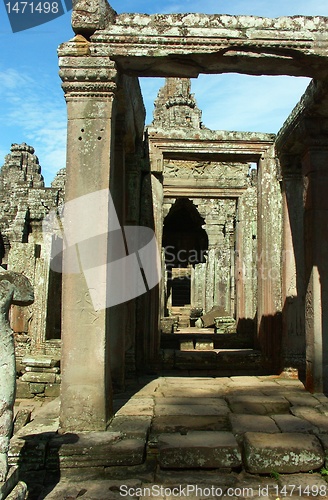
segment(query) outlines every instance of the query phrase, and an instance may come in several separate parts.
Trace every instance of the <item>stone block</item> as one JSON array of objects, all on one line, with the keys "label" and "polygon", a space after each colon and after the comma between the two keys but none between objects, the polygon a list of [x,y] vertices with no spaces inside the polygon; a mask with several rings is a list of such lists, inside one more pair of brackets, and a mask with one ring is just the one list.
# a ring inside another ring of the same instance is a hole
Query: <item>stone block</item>
[{"label": "stone block", "polygon": [[326,434],[322,434],[318,436],[318,437],[323,447],[324,452],[325,464],[325,468],[328,468],[328,435]]},{"label": "stone block", "polygon": [[317,428],[312,424],[308,421],[298,417],[292,415],[288,415],[273,415],[272,418],[278,426],[281,432],[286,433],[291,433],[295,432],[302,433],[312,433],[317,432]]},{"label": "stone block", "polygon": [[48,397],[56,397],[60,396],[60,384],[56,384],[56,383],[54,384],[46,384],[45,389],[45,396]]},{"label": "stone block", "polygon": [[31,436],[26,438],[26,439],[14,436],[11,440],[8,456],[9,465],[19,465],[20,471],[30,471],[43,470],[45,462],[46,452],[46,440]]},{"label": "stone block", "polygon": [[22,380],[18,379],[16,382],[16,399],[30,399],[34,397],[33,395],[30,391],[30,384],[27,382],[23,382]]},{"label": "stone block", "polygon": [[289,395],[289,393],[284,393],[284,397],[290,402],[292,406],[298,406],[315,407],[319,405],[319,401],[313,396],[305,392],[303,393],[305,394],[299,394],[295,395],[296,394],[291,391]]},{"label": "stone block", "polygon": [[53,373],[57,374],[60,372],[60,368],[58,367],[48,368],[36,367],[26,366],[25,368],[25,372],[34,372],[49,373]]},{"label": "stone block", "polygon": [[153,412],[154,402],[152,398],[136,398],[131,398],[115,415],[122,416],[153,416]]},{"label": "stone block", "polygon": [[0,500],[7,498],[9,493],[13,490],[15,486],[18,482],[19,474],[18,468],[19,467],[15,466],[9,469],[6,480],[2,482],[1,480],[0,483]]},{"label": "stone block", "polygon": [[172,397],[184,399],[185,398],[209,398],[224,394],[225,390],[224,388],[215,387],[211,386],[207,387],[202,384],[198,384],[195,380],[194,386],[175,386],[161,387],[157,394],[166,397]]},{"label": "stone block", "polygon": [[190,340],[190,341],[181,340],[180,343],[180,349],[181,351],[192,350],[194,349],[194,345],[193,341]]},{"label": "stone block", "polygon": [[160,435],[158,440],[159,458],[159,463],[162,468],[175,468],[179,469],[184,468],[201,468],[205,469],[212,468],[226,468],[237,467],[241,465],[241,454],[237,443],[233,435],[229,432],[201,431],[191,431],[187,435],[169,434],[164,434]]},{"label": "stone block", "polygon": [[228,415],[224,415],[220,416],[216,415],[217,416],[185,416],[179,419],[175,416],[164,416],[154,417],[152,424],[152,433],[156,434],[165,433],[180,433],[185,434],[189,431],[195,430],[204,431],[226,431],[230,430]]},{"label": "stone block", "polygon": [[228,316],[228,314],[224,309],[223,307],[217,306],[218,307],[213,307],[210,311],[203,315],[201,319],[204,326],[205,327],[210,327],[215,325],[215,318],[218,317],[223,317],[221,318]]},{"label": "stone block", "polygon": [[27,491],[27,485],[23,481],[19,481],[18,483],[12,491],[6,498],[8,499],[6,500],[24,500],[26,499]]},{"label": "stone block", "polygon": [[328,434],[328,421],[327,417],[321,414],[314,409],[307,407],[297,407],[295,406],[291,408],[292,415],[299,417],[308,421],[317,429],[316,433]]},{"label": "stone block", "polygon": [[201,353],[196,351],[177,351],[175,357],[175,367],[181,369],[190,369],[188,368],[205,370],[206,369],[213,369],[217,368],[217,355],[215,351],[205,351]]},{"label": "stone block", "polygon": [[115,416],[108,428],[108,432],[119,432],[124,435],[130,438],[137,438],[146,440],[147,439],[151,423],[151,416]]},{"label": "stone block", "polygon": [[241,435],[247,432],[275,433],[281,432],[273,420],[269,416],[257,415],[250,415],[230,414],[229,417],[232,431],[234,435]]},{"label": "stone block", "polygon": [[27,372],[22,375],[21,379],[23,382],[48,383],[55,383],[56,374],[52,373],[32,372]]},{"label": "stone block", "polygon": [[274,435],[265,433],[249,432],[244,435],[245,466],[248,471],[255,474],[267,474],[273,471],[280,473],[291,473],[306,472],[320,468],[324,462],[324,453],[321,445],[319,441],[315,436],[296,433],[279,433]]},{"label": "stone block", "polygon": [[197,341],[195,345],[195,350],[210,350],[214,349],[214,342],[210,341],[207,341],[203,340],[201,341]]},{"label": "stone block", "polygon": [[172,334],[173,332],[173,326],[176,319],[175,317],[163,317],[165,318],[161,318],[160,326],[162,334]]},{"label": "stone block", "polygon": [[230,412],[228,406],[201,405],[199,404],[191,405],[193,404],[155,404],[155,416],[211,416],[215,415],[219,416],[226,415]]},{"label": "stone block", "polygon": [[228,402],[231,409],[234,413],[245,414],[263,415],[278,414],[289,413],[290,404],[284,397],[276,396],[265,396],[245,395],[240,396],[227,396]]},{"label": "stone block", "polygon": [[226,401],[218,397],[186,397],[181,398],[180,396],[176,397],[165,397],[165,398],[160,395],[157,398],[157,394],[155,394],[155,404],[176,405],[200,405],[213,406],[219,408],[225,409],[229,409]]},{"label": "stone block", "polygon": [[44,393],[45,388],[45,384],[43,383],[30,383],[30,392],[33,394],[40,394]]},{"label": "stone block", "polygon": [[154,395],[155,395],[157,389],[158,389],[160,382],[159,380],[152,380],[139,390],[134,396],[134,398],[141,397],[150,397]]},{"label": "stone block", "polygon": [[135,439],[125,438],[120,432],[84,432],[77,434],[68,434],[54,437],[49,444],[49,451],[47,461],[47,467],[51,469],[53,466],[57,466],[58,462],[64,467],[75,467],[79,468],[119,466],[129,466],[141,464],[144,460],[145,446],[145,441],[142,439]]},{"label": "stone block", "polygon": [[42,355],[27,355],[29,356],[25,356],[22,360],[22,364],[26,365],[27,366],[34,367],[49,368],[57,366],[59,362],[59,360],[54,358],[50,356]]},{"label": "stone block", "polygon": [[14,422],[14,427],[13,434],[15,434],[29,422],[30,423],[32,410],[27,408],[21,408],[23,409],[19,409],[15,417]]},{"label": "stone block", "polygon": [[279,480],[280,491],[284,487],[286,492],[284,495],[284,498],[289,498],[287,497],[296,498],[293,496],[299,492],[303,492],[304,494],[303,499],[307,498],[309,500],[316,498],[317,499],[326,497],[328,492],[328,485],[324,478],[318,473],[306,473],[302,474],[296,474],[280,475]]}]

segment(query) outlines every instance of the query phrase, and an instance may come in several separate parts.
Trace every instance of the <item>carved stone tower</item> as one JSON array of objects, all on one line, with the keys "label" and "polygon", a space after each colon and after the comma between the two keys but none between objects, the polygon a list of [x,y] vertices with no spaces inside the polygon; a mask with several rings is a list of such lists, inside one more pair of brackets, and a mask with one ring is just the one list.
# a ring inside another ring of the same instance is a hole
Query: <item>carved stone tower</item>
[{"label": "carved stone tower", "polygon": [[167,128],[187,128],[198,129],[202,128],[201,119],[202,112],[198,107],[193,94],[190,93],[191,87],[191,83],[189,78],[167,78],[164,86],[160,89],[156,100],[153,121],[153,126]]}]

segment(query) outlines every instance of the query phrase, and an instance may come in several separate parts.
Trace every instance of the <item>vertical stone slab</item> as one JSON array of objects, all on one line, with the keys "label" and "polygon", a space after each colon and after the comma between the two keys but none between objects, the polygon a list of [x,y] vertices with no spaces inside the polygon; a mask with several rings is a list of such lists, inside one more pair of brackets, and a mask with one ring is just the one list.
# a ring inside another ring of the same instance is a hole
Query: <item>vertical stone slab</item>
[{"label": "vertical stone slab", "polygon": [[328,148],[326,144],[318,142],[316,137],[317,145],[309,148],[302,158],[302,162],[305,186],[304,199],[305,263],[306,274],[305,279],[306,292],[305,303],[306,356],[306,384],[308,389],[315,392],[326,392],[328,388],[328,288],[328,235],[327,231],[328,217],[328,175],[327,171],[328,161]]},{"label": "vertical stone slab", "polygon": [[[236,231],[236,318],[239,332],[254,332],[257,304],[257,188],[252,184],[238,200],[238,205]],[[254,183],[256,178],[254,175]]]},{"label": "vertical stone slab", "polygon": [[268,366],[273,368],[280,364],[281,334],[281,217],[282,209],[280,188],[277,173],[277,165],[273,146],[269,146],[259,161],[258,170],[258,260],[257,264],[258,280],[258,341]]},{"label": "vertical stone slab", "polygon": [[297,368],[304,372],[305,358],[305,332],[304,309],[304,233],[303,186],[303,181],[300,161],[298,157],[281,158],[281,164],[283,172],[282,192],[283,196],[283,241],[282,264],[282,291],[283,313],[282,346],[282,369]]},{"label": "vertical stone slab", "polygon": [[[109,188],[111,171],[114,161],[116,68],[114,63],[107,58],[90,56],[89,42],[79,35],[72,41],[62,45],[59,49],[60,75],[63,81],[68,113],[67,171],[66,192],[66,202],[97,191]],[[60,420],[62,428],[67,431],[96,430],[105,430],[111,411],[111,382],[109,362],[109,346],[108,315],[111,311],[104,309],[98,310],[94,309],[83,273],[78,274],[63,274],[62,342],[62,368],[61,411]],[[107,211],[98,221],[98,228],[107,233],[109,213]],[[106,286],[106,293],[110,293],[105,272],[100,286]]]}]

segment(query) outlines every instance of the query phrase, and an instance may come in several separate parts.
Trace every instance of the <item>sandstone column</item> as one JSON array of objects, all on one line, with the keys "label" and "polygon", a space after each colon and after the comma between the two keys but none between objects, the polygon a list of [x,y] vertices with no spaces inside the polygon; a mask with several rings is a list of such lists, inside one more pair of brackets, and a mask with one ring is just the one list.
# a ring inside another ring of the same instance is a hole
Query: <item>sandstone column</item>
[{"label": "sandstone column", "polygon": [[281,196],[277,172],[277,165],[273,145],[260,158],[258,168],[258,260],[257,264],[258,280],[258,341],[269,368],[273,368],[279,363],[281,326]]},{"label": "sandstone column", "polygon": [[[59,49],[60,74],[67,103],[68,119],[66,202],[97,191],[109,188],[110,175],[114,160],[116,73],[115,64],[107,58],[90,55],[90,43],[79,34],[71,41],[62,45]],[[105,430],[111,411],[112,398],[109,359],[109,344],[108,317],[110,310],[94,308],[83,272],[79,274],[63,274],[62,363],[61,426],[65,431],[98,430]],[[107,234],[110,213],[109,208],[101,213],[97,222],[98,233]],[[94,243],[91,250],[95,261],[108,255],[109,249],[101,247],[95,249]],[[105,270],[101,285],[106,287],[106,293],[109,293]],[[83,226],[84,220],[79,222]]]},{"label": "sandstone column", "polygon": [[306,357],[306,384],[308,389],[315,392],[328,391],[328,385],[328,246],[328,142],[318,135],[313,136],[313,144],[307,150],[302,159],[304,179],[304,207],[305,211],[304,218],[305,244],[305,269],[306,273],[305,280],[306,291],[305,304]]}]

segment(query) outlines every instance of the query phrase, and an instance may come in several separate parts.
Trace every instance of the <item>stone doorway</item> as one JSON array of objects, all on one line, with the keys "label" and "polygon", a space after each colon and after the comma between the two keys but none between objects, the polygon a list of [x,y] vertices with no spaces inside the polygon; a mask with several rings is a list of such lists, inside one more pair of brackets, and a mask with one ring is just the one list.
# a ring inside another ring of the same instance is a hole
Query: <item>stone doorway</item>
[{"label": "stone doorway", "polygon": [[200,215],[192,201],[187,198],[180,198],[175,200],[164,220],[163,229],[163,240],[162,244],[165,257],[165,280],[164,287],[165,301],[164,316],[168,316],[176,313],[178,308],[183,308],[183,315],[185,318],[186,326],[189,326],[190,309],[194,306],[191,291],[197,284],[194,271],[196,265],[205,264],[208,247],[208,237],[203,227],[205,221]]}]

